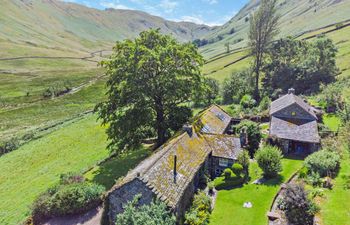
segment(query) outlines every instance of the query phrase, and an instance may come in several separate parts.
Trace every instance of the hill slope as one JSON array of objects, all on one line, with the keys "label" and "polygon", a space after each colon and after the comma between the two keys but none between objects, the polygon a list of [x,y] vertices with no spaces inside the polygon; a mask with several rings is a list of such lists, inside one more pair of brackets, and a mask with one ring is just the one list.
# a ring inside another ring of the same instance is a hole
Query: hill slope
[{"label": "hill slope", "polygon": [[198,25],[193,23],[168,21],[159,17],[153,16],[143,12],[130,10],[117,10],[113,9],[99,10],[72,3],[63,2],[58,0],[7,0],[1,2],[0,21],[0,42],[4,42],[0,48],[0,58],[4,56],[16,56],[24,51],[19,49],[25,49],[25,52],[36,53],[41,55],[48,51],[50,55],[60,55],[63,51],[65,55],[67,51],[84,52],[111,46],[117,40],[134,37],[144,30],[151,28],[160,28],[163,33],[172,34],[180,41],[189,41],[207,34],[212,28],[205,25]]},{"label": "hill slope", "polygon": [[[345,20],[350,19],[349,8],[350,10],[350,0],[278,0],[278,12],[281,16],[280,25],[280,36],[283,37],[291,35],[295,35],[331,24],[337,23]],[[241,9],[237,15],[228,22],[222,26],[217,28],[204,37],[207,39],[218,39],[217,37],[221,36],[222,40],[216,42],[205,46],[200,49],[207,58],[225,51],[224,44],[228,42],[231,44],[231,48],[246,46],[249,28],[249,16],[260,6],[260,0],[251,0],[245,7]],[[231,34],[234,28],[234,34]]]}]

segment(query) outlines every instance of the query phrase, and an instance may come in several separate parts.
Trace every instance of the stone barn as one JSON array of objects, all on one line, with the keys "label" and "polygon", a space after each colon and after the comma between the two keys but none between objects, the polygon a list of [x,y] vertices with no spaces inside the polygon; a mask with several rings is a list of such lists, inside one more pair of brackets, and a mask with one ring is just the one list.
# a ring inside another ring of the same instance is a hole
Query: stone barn
[{"label": "stone barn", "polygon": [[219,175],[222,170],[232,165],[240,151],[242,151],[239,138],[225,134],[231,122],[231,118],[226,112],[216,105],[214,105],[200,113],[193,125],[186,125],[183,132],[172,139],[162,146],[151,156],[142,162],[134,169],[128,173],[126,177],[118,181],[116,185],[108,192],[105,210],[111,225],[114,221],[117,214],[123,212],[123,206],[138,194],[142,195],[139,204],[150,204],[155,198],[165,202],[176,216],[179,223],[181,223],[185,213],[190,205],[194,194],[197,190],[200,182],[200,178],[205,174],[209,174],[213,176]]},{"label": "stone barn", "polygon": [[269,137],[272,143],[279,145],[285,154],[308,154],[318,150],[320,143],[320,139],[318,131],[317,117],[313,108],[309,105],[301,98],[295,95],[294,89],[289,89],[288,94],[283,96],[271,103],[270,112],[270,126]]}]

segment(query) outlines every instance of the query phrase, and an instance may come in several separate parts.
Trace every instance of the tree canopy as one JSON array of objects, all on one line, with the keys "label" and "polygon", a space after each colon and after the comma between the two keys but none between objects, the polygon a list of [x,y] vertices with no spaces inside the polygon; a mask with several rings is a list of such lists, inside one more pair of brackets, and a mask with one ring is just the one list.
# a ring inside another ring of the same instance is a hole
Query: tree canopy
[{"label": "tree canopy", "polygon": [[201,90],[203,79],[199,68],[203,65],[203,59],[193,44],[189,43],[180,44],[172,37],[160,34],[158,29],[141,32],[139,37],[133,40],[118,41],[113,49],[113,53],[109,59],[101,62],[109,78],[107,82],[107,100],[97,105],[96,110],[103,124],[108,125],[107,132],[110,143],[109,148],[121,151],[140,144],[143,139],[157,137],[158,146],[165,142],[171,131],[178,129],[191,115],[191,110],[182,103],[190,101],[196,91]]},{"label": "tree canopy", "polygon": [[336,64],[335,58],[337,51],[335,46],[330,39],[324,38],[318,38],[315,42],[310,42],[299,40],[293,40],[292,37],[275,42],[268,51],[265,65],[263,70],[266,76],[263,82],[265,90],[270,94],[276,89],[280,89],[285,92],[292,87],[296,89],[296,93],[309,94],[314,93],[320,90],[321,84],[327,84],[333,81],[338,71]]}]

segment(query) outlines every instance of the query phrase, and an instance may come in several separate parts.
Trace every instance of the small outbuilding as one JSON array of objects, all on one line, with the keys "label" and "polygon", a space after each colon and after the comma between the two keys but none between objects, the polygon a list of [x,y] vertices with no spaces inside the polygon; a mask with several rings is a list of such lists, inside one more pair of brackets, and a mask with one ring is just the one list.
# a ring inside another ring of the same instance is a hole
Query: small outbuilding
[{"label": "small outbuilding", "polygon": [[295,89],[289,89],[288,94],[283,96],[271,103],[270,110],[270,126],[269,137],[272,142],[280,146],[285,154],[309,154],[319,149],[320,143],[320,137],[318,131],[317,117],[313,108],[300,97],[295,95]]}]

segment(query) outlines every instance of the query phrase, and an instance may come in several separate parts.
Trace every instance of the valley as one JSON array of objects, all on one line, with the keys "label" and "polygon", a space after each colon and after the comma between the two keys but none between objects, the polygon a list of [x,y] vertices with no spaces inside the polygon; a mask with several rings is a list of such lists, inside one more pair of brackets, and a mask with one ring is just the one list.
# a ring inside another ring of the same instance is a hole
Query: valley
[{"label": "valley", "polygon": [[[7,9],[0,13],[0,50],[0,146],[12,146],[4,152],[0,152],[0,167],[3,171],[0,177],[0,200],[0,224],[19,224],[30,216],[30,207],[37,196],[59,181],[60,174],[71,172],[83,173],[87,180],[91,180],[104,186],[108,189],[112,187],[116,180],[124,176],[140,162],[151,154],[147,145],[130,154],[114,157],[107,149],[107,135],[93,111],[97,103],[106,100],[106,82],[105,69],[98,64],[110,56],[115,41],[135,38],[141,31],[151,28],[160,28],[162,33],[173,35],[179,42],[190,42],[196,39],[213,39],[221,35],[223,39],[198,48],[205,60],[201,73],[207,77],[212,78],[222,85],[232,74],[249,68],[252,62],[247,46],[249,22],[245,20],[259,5],[259,1],[253,0],[249,3],[233,18],[221,27],[212,27],[186,22],[173,22],[138,11],[108,9],[103,11],[89,8],[80,5],[52,0],[48,1],[30,1],[10,0],[0,6]],[[350,79],[350,25],[337,29],[337,23],[348,25],[350,1],[303,1],[301,5],[294,1],[281,1],[278,12],[282,15],[279,38],[291,36],[311,41],[323,34],[332,40],[338,50],[336,61],[339,71],[335,81],[340,83],[344,79]],[[230,219],[222,209],[230,206],[228,199],[235,195],[240,195],[239,204],[255,187],[247,185],[243,188],[219,193],[217,206],[212,215],[211,224],[230,224]],[[280,187],[273,183],[272,189],[263,187],[257,193],[265,196],[258,211],[254,212],[254,218],[242,211],[242,224],[255,224],[265,220],[266,209],[271,205],[271,199]],[[283,182],[302,166],[300,161],[285,159],[282,164],[288,169],[282,172]],[[336,200],[332,191],[330,201],[320,210],[326,224],[331,224],[333,216],[329,209]],[[221,105],[228,113],[231,109],[229,105]],[[225,43],[230,43],[230,52],[226,50]],[[350,91],[350,87],[343,90],[345,96]],[[336,187],[336,192],[343,194],[341,188]],[[204,109],[198,106],[196,113]],[[341,173],[350,169],[346,166]],[[309,98],[317,99],[317,94]],[[237,212],[243,209],[237,206]],[[235,32],[229,34],[234,27]],[[345,220],[339,220],[339,225]],[[338,130],[337,126],[331,129]],[[253,165],[252,170],[257,166]]]}]

